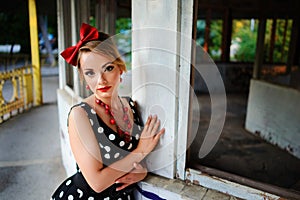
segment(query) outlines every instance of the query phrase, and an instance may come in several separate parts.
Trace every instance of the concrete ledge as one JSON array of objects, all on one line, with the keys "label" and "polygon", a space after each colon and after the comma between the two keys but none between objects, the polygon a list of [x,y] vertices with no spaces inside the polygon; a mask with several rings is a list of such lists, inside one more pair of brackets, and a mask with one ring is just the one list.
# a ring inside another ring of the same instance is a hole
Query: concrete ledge
[{"label": "concrete ledge", "polygon": [[[217,199],[228,200],[239,199],[234,197],[214,190],[208,189],[204,187],[196,185],[176,179],[169,179],[158,176],[150,173],[145,180],[140,183],[141,189],[148,191],[153,192],[158,195],[162,198],[166,199],[189,200],[200,200]],[[141,194],[137,193],[137,199],[148,199],[141,196]]]}]

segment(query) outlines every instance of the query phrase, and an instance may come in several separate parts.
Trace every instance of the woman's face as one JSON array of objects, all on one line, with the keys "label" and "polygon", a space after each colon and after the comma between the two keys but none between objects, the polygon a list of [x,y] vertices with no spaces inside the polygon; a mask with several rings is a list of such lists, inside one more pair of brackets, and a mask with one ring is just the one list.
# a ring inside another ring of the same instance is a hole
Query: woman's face
[{"label": "woman's face", "polygon": [[118,65],[112,63],[112,61],[106,57],[96,53],[92,52],[86,52],[82,54],[80,60],[80,64],[82,72],[87,84],[90,88],[97,98],[101,99],[106,98],[111,98],[115,94],[117,94],[119,83],[120,85],[120,78],[122,71]]}]

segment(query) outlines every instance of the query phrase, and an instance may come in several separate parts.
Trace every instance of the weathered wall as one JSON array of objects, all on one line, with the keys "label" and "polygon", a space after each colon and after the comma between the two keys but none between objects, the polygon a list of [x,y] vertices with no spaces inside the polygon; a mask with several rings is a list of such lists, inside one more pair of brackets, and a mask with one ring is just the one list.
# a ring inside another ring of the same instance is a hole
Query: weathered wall
[{"label": "weathered wall", "polygon": [[258,135],[269,142],[280,147],[281,148],[286,150],[293,155],[300,158],[300,92],[297,90],[257,80],[251,80],[247,111],[246,122],[245,128],[251,132]]},{"label": "weathered wall", "polygon": [[58,108],[59,116],[60,139],[61,143],[61,149],[63,165],[64,165],[67,175],[69,176],[75,173],[76,171],[76,163],[71,150],[68,132],[67,124],[68,114],[71,107],[72,106],[76,103],[75,101],[70,94],[69,94],[64,90],[58,90],[57,95]]}]

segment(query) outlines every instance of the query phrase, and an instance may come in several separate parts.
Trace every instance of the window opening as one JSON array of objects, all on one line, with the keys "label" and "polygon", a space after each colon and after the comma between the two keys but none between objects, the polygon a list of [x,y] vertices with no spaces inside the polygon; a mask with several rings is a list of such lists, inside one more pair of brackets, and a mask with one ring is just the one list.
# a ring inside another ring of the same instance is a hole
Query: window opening
[{"label": "window opening", "polygon": [[[232,37],[229,62],[215,62],[223,79],[226,91],[227,99],[227,104],[226,121],[221,136],[211,152],[203,158],[198,157],[199,151],[202,145],[211,117],[211,101],[206,84],[201,76],[201,74],[195,71],[194,91],[196,92],[198,100],[200,104],[201,110],[199,119],[193,119],[193,123],[198,120],[199,126],[197,134],[190,147],[188,156],[187,167],[200,170],[207,167],[235,175],[240,177],[240,183],[242,183],[242,176],[260,183],[272,185],[288,191],[300,191],[300,173],[298,169],[300,168],[300,160],[281,149],[261,139],[258,134],[253,134],[247,131],[244,127],[248,97],[248,90],[253,68],[253,63],[255,59],[256,42],[258,25],[258,19],[252,18],[238,18],[233,15],[232,30]],[[273,58],[272,63],[286,62],[290,38],[290,34],[291,20],[277,19],[277,25],[275,31],[275,38],[273,50]],[[197,54],[204,45],[205,16],[198,15],[197,28],[196,66],[201,61],[201,57]],[[211,20],[210,29],[212,30],[212,22],[215,21],[215,30],[222,30],[222,16],[218,16],[221,19]],[[270,47],[270,32],[271,21],[268,20],[265,42],[266,46]],[[217,45],[221,45],[221,40],[216,40],[219,42],[209,43],[208,50],[212,49],[212,45],[216,45],[215,49],[218,49]],[[208,51],[210,56],[214,61],[218,61],[220,57]],[[265,48],[265,62],[270,61],[268,55],[270,48]],[[214,16],[213,9],[211,15]],[[218,36],[223,34],[218,32]],[[230,179],[228,174],[226,178]],[[256,187],[254,184],[250,187]]]}]

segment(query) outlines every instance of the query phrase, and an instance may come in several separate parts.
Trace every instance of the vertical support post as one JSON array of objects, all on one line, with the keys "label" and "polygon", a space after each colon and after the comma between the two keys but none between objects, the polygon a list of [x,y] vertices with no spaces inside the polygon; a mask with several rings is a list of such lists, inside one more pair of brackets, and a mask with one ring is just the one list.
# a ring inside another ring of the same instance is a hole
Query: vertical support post
[{"label": "vertical support post", "polygon": [[290,74],[291,72],[292,65],[294,64],[295,57],[296,53],[296,49],[299,44],[299,41],[296,40],[299,38],[299,18],[294,18],[293,20],[292,31],[289,45],[289,49],[287,63],[287,67],[286,74]]},{"label": "vertical support post", "polygon": [[297,45],[296,46],[296,47],[294,59],[294,64],[298,65],[299,67],[300,63],[300,44],[299,46],[300,40],[300,27],[299,25],[300,21],[298,18],[297,22],[298,24],[298,28],[297,37],[296,35],[297,40],[296,44],[299,44]]},{"label": "vertical support post", "polygon": [[[184,82],[190,78],[191,41],[192,29],[192,0],[186,1],[180,0],[146,1],[132,0],[132,92],[133,90],[132,98],[137,101],[140,108],[140,112],[143,119],[147,118],[149,114],[157,114],[161,121],[162,127],[166,127],[166,134],[161,138],[156,150],[151,153],[147,158],[146,162],[149,171],[168,178],[173,178],[176,176],[184,178],[184,173],[186,146],[187,135],[188,105],[189,88]],[[177,173],[177,167],[183,170]],[[154,94],[157,98],[153,98]],[[187,41],[186,37],[190,38]]]},{"label": "vertical support post", "polygon": [[271,33],[270,45],[269,52],[269,62],[272,63],[273,63],[274,51],[275,44],[276,32],[277,22],[276,18],[273,18],[272,22]]},{"label": "vertical support post", "polygon": [[[193,89],[194,87],[195,80],[195,76],[196,56],[196,42],[193,42],[191,48],[191,59],[190,78],[190,84]],[[199,0],[193,0],[193,13],[192,32],[192,41],[196,41],[197,35],[197,25],[199,5]],[[192,99],[192,91],[190,91],[189,94],[189,99],[188,118],[190,123],[188,123],[188,139],[187,143],[190,144],[191,144],[192,123],[191,123],[193,119],[193,107],[191,106],[193,102]],[[190,157],[191,151],[189,147],[187,150],[186,157],[186,161],[189,162],[191,155]],[[185,180],[182,178],[181,178],[181,179]]]},{"label": "vertical support post", "polygon": [[266,24],[266,20],[265,18],[261,18],[259,21],[258,34],[256,46],[256,52],[254,65],[253,76],[254,79],[260,79],[261,65],[262,67],[264,56],[264,44],[265,36]]},{"label": "vertical support post", "polygon": [[288,25],[288,19],[285,19],[284,32],[283,36],[283,40],[281,50],[281,57],[280,61],[283,62],[284,62],[284,48],[286,44],[287,29]]},{"label": "vertical support post", "polygon": [[116,1],[110,1],[108,2],[109,4],[109,10],[108,8],[109,12],[109,20],[108,29],[110,34],[113,35],[115,34],[116,18],[116,14],[117,8],[116,10],[117,4],[116,6]]},{"label": "vertical support post", "polygon": [[28,0],[29,16],[30,35],[31,51],[31,57],[33,68],[33,72],[34,92],[34,105],[37,105],[35,106],[41,105],[43,101],[42,96],[42,91],[41,72],[40,63],[39,50],[38,35],[38,31],[36,5],[35,0]]},{"label": "vertical support post", "polygon": [[111,34],[109,35],[113,35],[115,34],[116,16],[117,9],[117,5],[115,1],[103,0],[98,0],[97,6],[96,9],[96,26],[101,30],[105,32]]},{"label": "vertical support post", "polygon": [[[76,4],[80,3],[80,2],[75,0],[71,0],[71,7],[70,5],[71,11],[71,40],[73,45],[77,43],[79,37],[76,36],[80,35],[78,33],[78,28],[76,19],[77,19],[78,14],[76,11]],[[80,82],[78,73],[77,68],[73,67],[72,66],[73,72],[73,92],[74,90],[75,94],[80,95]],[[81,23],[78,25],[81,26]]]},{"label": "vertical support post", "polygon": [[103,23],[102,22],[103,20],[102,15],[103,17],[102,6],[102,0],[97,0],[96,3],[97,1],[95,8],[95,27],[99,30],[103,30],[102,25],[103,27]]},{"label": "vertical support post", "polygon": [[211,19],[211,9],[209,9],[207,10],[206,21],[205,30],[204,43],[204,47],[203,47],[206,52],[209,52],[209,43],[210,35]]},{"label": "vertical support post", "polygon": [[232,16],[231,11],[228,7],[225,12],[223,20],[222,35],[222,43],[221,50],[222,48],[221,60],[224,62],[229,62],[230,60],[230,49],[232,34]]}]

